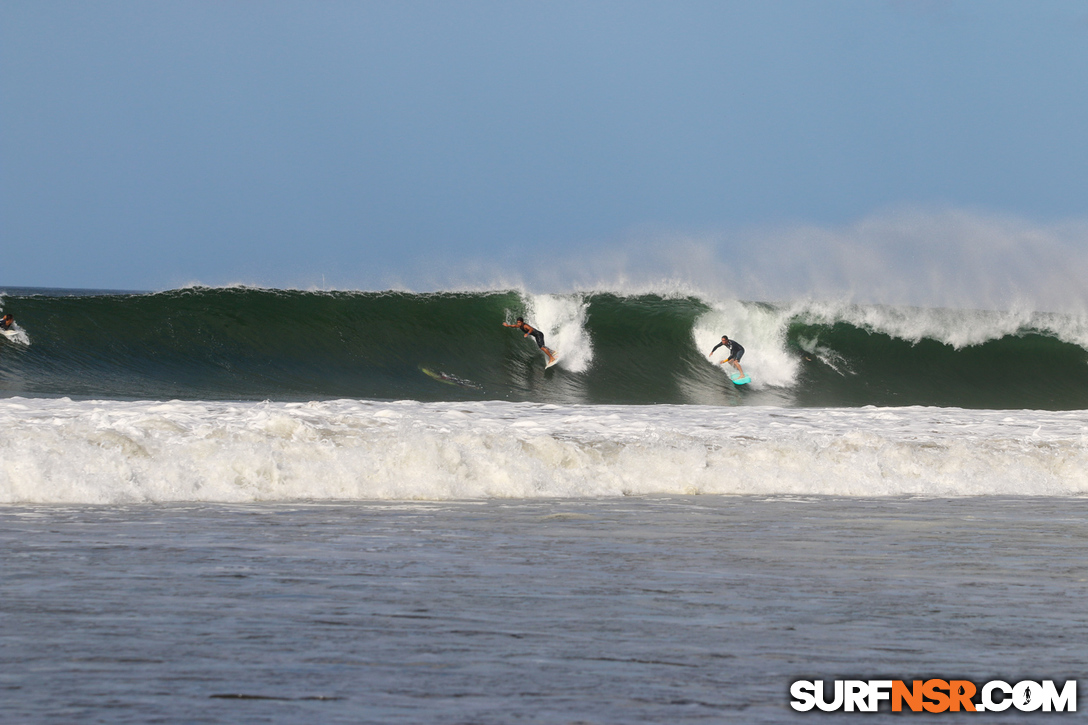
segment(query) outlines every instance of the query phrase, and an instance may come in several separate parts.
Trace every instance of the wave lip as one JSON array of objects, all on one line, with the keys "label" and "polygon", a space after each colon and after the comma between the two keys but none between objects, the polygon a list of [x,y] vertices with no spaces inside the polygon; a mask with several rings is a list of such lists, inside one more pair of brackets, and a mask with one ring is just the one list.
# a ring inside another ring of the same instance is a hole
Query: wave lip
[{"label": "wave lip", "polygon": [[132,502],[429,499],[433,500],[686,494],[877,496],[1088,495],[1088,412],[1012,414],[1006,412],[924,408],[843,410],[827,409],[748,408],[738,412],[711,406],[565,406],[495,402],[446,403],[335,401],[301,403],[141,402],[14,399],[0,402],[0,421],[7,432],[0,445],[0,504],[119,504]]}]

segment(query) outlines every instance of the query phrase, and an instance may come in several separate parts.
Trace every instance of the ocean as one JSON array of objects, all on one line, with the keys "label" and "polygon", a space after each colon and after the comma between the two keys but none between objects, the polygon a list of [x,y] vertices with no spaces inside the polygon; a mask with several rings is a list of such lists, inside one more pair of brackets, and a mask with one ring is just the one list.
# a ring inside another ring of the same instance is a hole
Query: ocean
[{"label": "ocean", "polygon": [[[0,702],[12,722],[795,722],[812,716],[790,708],[793,681],[859,679],[1069,680],[1079,678],[1088,646],[1088,525],[1088,317],[1068,313],[914,308],[815,300],[751,302],[682,291],[536,294],[523,291],[355,292],[193,287],[154,294],[6,288],[0,302],[22,328],[14,339],[0,340]],[[724,333],[744,345],[749,385],[735,386],[707,354]],[[546,370],[534,343],[501,324],[518,316],[543,331],[560,364]],[[880,713],[822,715],[880,720],[892,718],[886,702]],[[972,712],[907,717],[978,721]],[[1012,718],[1078,717],[1018,711]]]}]

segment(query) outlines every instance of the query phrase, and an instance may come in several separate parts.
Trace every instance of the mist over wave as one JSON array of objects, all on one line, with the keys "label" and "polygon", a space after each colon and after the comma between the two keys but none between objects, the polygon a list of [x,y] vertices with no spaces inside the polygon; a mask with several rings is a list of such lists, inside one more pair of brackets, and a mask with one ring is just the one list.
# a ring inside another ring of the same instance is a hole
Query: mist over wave
[{"label": "mist over wave", "polygon": [[1043,223],[983,211],[937,207],[904,206],[881,210],[852,223],[837,225],[798,223],[736,229],[687,231],[636,229],[617,239],[599,240],[576,252],[557,253],[548,246],[545,253],[523,248],[502,264],[447,259],[441,269],[415,275],[429,289],[486,284],[552,292],[601,289],[632,295],[672,289],[703,297],[775,301],[803,299],[844,301],[859,304],[954,309],[1045,311],[1084,315],[1088,307],[1088,220],[1076,219]]},{"label": "mist over wave", "polygon": [[[550,295],[511,290],[475,292],[322,292],[198,287],[159,293],[79,295],[57,291],[8,291],[2,301],[28,333],[26,343],[0,340],[0,389],[5,395],[167,400],[312,400],[336,398],[529,401],[559,404],[667,404],[811,406],[926,405],[1000,409],[1027,408],[1062,410],[1088,408],[1088,316],[1027,310],[991,311],[874,305],[804,299],[771,303],[695,294],[682,288],[633,295],[599,290]],[[746,346],[743,364],[753,383],[737,389],[708,353],[724,333]],[[545,371],[541,352],[519,332],[501,325],[521,315],[545,333],[547,344],[558,352],[559,365]]]}]

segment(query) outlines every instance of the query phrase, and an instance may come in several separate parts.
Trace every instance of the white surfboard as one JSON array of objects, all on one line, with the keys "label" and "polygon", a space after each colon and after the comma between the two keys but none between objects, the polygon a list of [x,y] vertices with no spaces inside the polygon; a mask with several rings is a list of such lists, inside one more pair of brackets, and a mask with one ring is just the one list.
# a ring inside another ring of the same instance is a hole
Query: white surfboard
[{"label": "white surfboard", "polygon": [[547,356],[546,356],[546,361],[545,370],[555,365],[560,361],[558,355],[554,355],[551,360],[547,360]]},{"label": "white surfboard", "polygon": [[0,330],[0,334],[1,334],[10,341],[17,344],[26,345],[30,344],[29,338],[24,330],[20,328],[13,328],[6,330]]}]

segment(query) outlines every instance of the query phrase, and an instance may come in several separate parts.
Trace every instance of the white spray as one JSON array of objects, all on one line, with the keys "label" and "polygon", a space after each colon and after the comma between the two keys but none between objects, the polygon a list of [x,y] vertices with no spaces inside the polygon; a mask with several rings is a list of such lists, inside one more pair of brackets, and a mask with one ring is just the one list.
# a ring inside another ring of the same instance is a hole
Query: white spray
[{"label": "white spray", "polygon": [[[746,352],[740,363],[752,379],[754,387],[769,386],[787,386],[793,383],[798,373],[799,361],[787,350],[786,337],[789,316],[768,306],[734,301],[712,302],[712,309],[696,320],[692,332],[695,347],[706,355],[725,335],[743,345]],[[711,359],[716,364],[726,357],[720,348]]]},{"label": "white spray", "polygon": [[593,350],[590,337],[585,327],[587,306],[583,295],[541,295],[528,295],[525,303],[527,321],[542,331],[545,335],[546,345],[557,353],[559,361],[558,365],[572,372],[585,372],[589,367],[593,358]]}]

